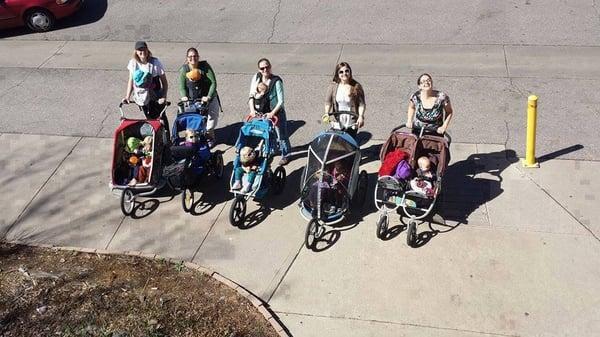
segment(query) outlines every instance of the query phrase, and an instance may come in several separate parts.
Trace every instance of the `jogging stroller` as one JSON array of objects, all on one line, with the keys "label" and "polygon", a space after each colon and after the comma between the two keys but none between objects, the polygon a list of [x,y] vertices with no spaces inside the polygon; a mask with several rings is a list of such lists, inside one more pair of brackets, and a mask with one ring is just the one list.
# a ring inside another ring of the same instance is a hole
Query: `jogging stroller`
[{"label": "jogging stroller", "polygon": [[[379,217],[377,223],[377,238],[384,238],[389,224],[389,213],[401,208],[404,215],[410,218],[407,233],[407,242],[408,246],[414,246],[417,240],[417,221],[426,217],[431,213],[442,190],[442,179],[447,167],[449,159],[449,146],[451,139],[449,135],[439,136],[428,134],[423,134],[423,128],[419,135],[415,135],[406,128],[402,126],[392,131],[390,136],[381,148],[380,157],[382,165],[375,190],[375,205],[379,211]],[[424,156],[435,170],[430,179],[416,174],[419,167],[418,162]]]},{"label": "jogging stroller", "polygon": [[[366,171],[359,171],[361,156],[359,145],[355,139],[338,123],[332,123],[331,128],[318,134],[316,138],[309,144],[307,162],[301,178],[300,214],[309,222],[305,234],[305,246],[309,249],[313,249],[316,243],[325,233],[326,225],[332,225],[341,222],[350,210],[360,208],[363,204],[366,196],[368,180]],[[330,115],[353,114],[349,112],[335,112]]]},{"label": "jogging stroller", "polygon": [[246,212],[246,203],[251,197],[256,201],[262,200],[270,190],[275,195],[280,194],[284,188],[286,180],[286,172],[283,166],[278,166],[273,173],[271,165],[278,146],[275,128],[277,121],[276,117],[269,119],[258,117],[248,119],[241,128],[235,147],[237,155],[233,163],[233,170],[230,182],[230,191],[235,195],[229,213],[229,220],[232,225],[238,227],[244,224]]},{"label": "jogging stroller", "polygon": [[158,119],[130,119],[126,118],[122,108],[124,103],[120,103],[118,107],[121,115],[121,121],[114,134],[114,139],[110,186],[111,192],[120,192],[120,206],[124,215],[129,216],[133,211],[137,197],[150,195],[163,187],[166,182],[162,174],[163,156],[168,143],[167,131],[161,122],[160,117],[166,113],[166,108],[171,104],[167,102]]},{"label": "jogging stroller", "polygon": [[170,149],[171,164],[165,168],[165,175],[169,177],[170,186],[181,191],[182,205],[184,212],[190,212],[194,204],[194,193],[198,190],[202,176],[210,175],[218,179],[223,177],[224,165],[222,152],[218,150],[211,153],[206,136],[206,118],[207,104],[187,101],[178,103],[179,109],[172,128],[172,145]]}]

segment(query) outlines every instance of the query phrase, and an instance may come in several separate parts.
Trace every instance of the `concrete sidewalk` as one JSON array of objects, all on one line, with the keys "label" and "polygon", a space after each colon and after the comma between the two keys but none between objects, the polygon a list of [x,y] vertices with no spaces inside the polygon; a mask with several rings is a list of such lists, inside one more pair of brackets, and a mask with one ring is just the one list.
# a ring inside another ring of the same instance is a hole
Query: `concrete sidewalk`
[{"label": "concrete sidewalk", "polygon": [[[300,152],[287,168],[288,180],[282,197],[266,200],[267,210],[249,202],[248,219],[243,230],[230,226],[228,218],[231,197],[227,191],[227,179],[217,181],[207,180],[201,203],[195,208],[196,216],[182,212],[179,196],[147,201],[159,207],[151,211],[137,210],[135,219],[122,217],[119,207],[119,199],[108,192],[112,140],[104,138],[1,134],[0,164],[3,174],[0,201],[4,205],[0,225],[0,236],[10,240],[114,250],[139,250],[194,262],[214,270],[236,281],[267,302],[294,336],[574,336],[595,336],[600,329],[600,221],[600,212],[595,206],[600,180],[593,177],[600,168],[599,162],[556,160],[542,162],[540,169],[523,169],[511,150],[502,145],[453,143],[452,161],[445,177],[445,197],[433,221],[419,224],[420,245],[418,249],[407,247],[403,230],[384,242],[375,237],[376,211],[370,200],[364,207],[361,217],[349,220],[346,226],[330,233],[332,240],[318,253],[303,248],[305,222],[297,212],[300,174],[306,158]],[[380,142],[371,141],[363,145],[363,168],[369,172],[371,194],[379,164],[377,156]],[[226,177],[230,176],[233,151],[225,145],[219,145],[225,151]],[[43,156],[31,156],[31,143],[41,144]],[[391,219],[390,226],[402,226],[404,219]]]}]

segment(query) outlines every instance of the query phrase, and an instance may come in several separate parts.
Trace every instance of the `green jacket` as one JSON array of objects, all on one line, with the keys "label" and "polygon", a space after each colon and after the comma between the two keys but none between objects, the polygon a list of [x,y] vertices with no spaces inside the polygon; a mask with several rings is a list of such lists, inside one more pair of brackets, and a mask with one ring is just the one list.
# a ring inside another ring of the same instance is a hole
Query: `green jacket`
[{"label": "green jacket", "polygon": [[217,95],[217,83],[215,75],[210,65],[205,61],[200,61],[198,67],[202,74],[201,80],[195,83],[186,78],[186,74],[190,69],[189,65],[185,64],[180,68],[179,77],[179,90],[181,97],[185,96],[193,100],[204,96],[208,96],[211,99]]}]

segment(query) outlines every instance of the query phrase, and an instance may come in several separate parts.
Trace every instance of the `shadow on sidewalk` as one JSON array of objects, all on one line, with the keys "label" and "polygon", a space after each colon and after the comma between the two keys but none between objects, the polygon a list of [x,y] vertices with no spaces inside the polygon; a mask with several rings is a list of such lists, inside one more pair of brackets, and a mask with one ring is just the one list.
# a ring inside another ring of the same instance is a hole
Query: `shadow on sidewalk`
[{"label": "shadow on sidewalk", "polygon": [[[503,193],[502,182],[502,172],[511,165],[519,161],[514,150],[507,149],[502,151],[487,153],[472,154],[467,158],[449,165],[442,181],[442,192],[438,197],[436,204],[430,215],[424,219],[417,222],[418,238],[413,248],[422,247],[439,234],[450,232],[460,225],[469,223],[469,218],[476,210]],[[406,230],[410,219],[401,213],[400,224],[389,228],[384,235],[384,240],[390,240]]]}]

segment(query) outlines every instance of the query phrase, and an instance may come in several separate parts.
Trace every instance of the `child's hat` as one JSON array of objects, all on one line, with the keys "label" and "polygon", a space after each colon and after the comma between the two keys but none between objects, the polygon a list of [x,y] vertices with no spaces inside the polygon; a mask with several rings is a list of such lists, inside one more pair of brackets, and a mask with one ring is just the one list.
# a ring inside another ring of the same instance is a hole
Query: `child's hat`
[{"label": "child's hat", "polygon": [[192,69],[186,73],[186,77],[191,81],[195,82],[200,80],[202,76],[202,74],[200,70],[198,69]]}]

